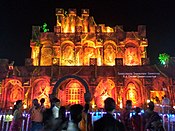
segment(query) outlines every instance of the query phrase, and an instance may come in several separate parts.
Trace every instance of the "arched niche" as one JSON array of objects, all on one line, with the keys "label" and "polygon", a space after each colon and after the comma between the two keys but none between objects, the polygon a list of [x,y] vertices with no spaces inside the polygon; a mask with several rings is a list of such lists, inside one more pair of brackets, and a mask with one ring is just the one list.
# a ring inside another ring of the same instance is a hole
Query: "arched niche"
[{"label": "arched niche", "polygon": [[97,107],[99,108],[103,108],[104,106],[104,101],[107,97],[111,97],[115,99],[116,101],[116,90],[115,86],[116,88],[114,81],[108,78],[106,79],[104,79],[100,80],[99,84],[96,86],[95,91],[93,97],[94,95],[94,100]]},{"label": "arched niche", "polygon": [[76,64],[75,63],[75,52],[74,54],[75,47],[74,43],[71,41],[65,41],[61,43],[61,65],[66,65],[67,66]]},{"label": "arched niche", "polygon": [[84,42],[83,40],[82,46],[87,47],[94,47],[95,49],[95,45],[94,41],[90,40],[85,40]]},{"label": "arched niche", "polygon": [[71,84],[73,82],[79,83],[79,85],[83,85],[80,87],[83,87],[85,91],[83,95],[84,95],[84,101],[88,103],[90,102],[91,98],[91,94],[89,90],[89,87],[86,81],[82,78],[78,76],[74,75],[69,75],[65,76],[59,79],[54,86],[51,96],[55,96],[57,97],[59,93],[59,91],[65,91],[65,89],[66,85],[70,85],[68,84],[71,80]]},{"label": "arched niche", "polygon": [[[144,98],[141,97],[143,97],[142,93],[143,91],[143,87],[140,81],[141,80],[135,79],[130,79],[125,82],[125,86],[123,96],[123,102],[125,105],[127,99],[128,100],[132,100],[132,105],[135,106],[141,106],[141,104]],[[146,98],[146,93],[145,96]]]},{"label": "arched niche", "polygon": [[[164,95],[166,94],[168,98],[173,99],[173,95],[172,97],[171,92],[172,89],[171,88],[169,79],[167,77],[157,76],[157,77],[153,79],[153,83],[151,91],[154,92],[153,91],[155,92],[153,93],[152,94],[154,94],[155,95],[151,95],[151,93],[150,91],[150,99],[154,101],[156,104],[155,97],[158,97],[160,101],[161,101]],[[161,102],[157,103],[160,104],[160,103]]]},{"label": "arched niche", "polygon": [[60,84],[60,88],[56,89],[58,90],[57,96],[61,101],[61,105],[65,106],[75,104],[79,104],[84,105],[85,103],[84,96],[85,92],[86,92],[84,87],[78,80],[74,79],[71,79],[63,81],[61,85]]},{"label": "arched niche", "polygon": [[84,65],[90,65],[90,58],[96,58],[97,50],[96,52],[95,43],[93,41],[88,40],[84,41],[85,42],[81,45],[83,45],[83,55],[84,63],[83,61]]},{"label": "arched niche", "polygon": [[114,41],[108,40],[109,41],[105,41],[104,44],[104,49],[103,47],[104,51],[103,50],[104,54],[104,59],[103,57],[104,61],[105,66],[106,65],[110,65],[111,66],[115,65],[116,51],[116,43]]},{"label": "arched niche", "polygon": [[9,107],[13,107],[14,103],[18,100],[23,100],[24,98],[24,87],[23,89],[22,84],[20,80],[16,79],[9,79],[5,84],[4,86],[5,90],[5,94],[3,96],[5,100],[4,103],[5,101],[4,105],[5,103],[4,107],[9,108]]},{"label": "arched niche", "polygon": [[124,64],[129,66],[140,65],[141,59],[140,49],[136,43],[132,42],[128,42],[127,44],[126,42],[125,49],[125,55],[123,56],[125,56],[124,60]]},{"label": "arched niche", "polygon": [[157,76],[157,77],[153,79],[153,87],[152,85],[153,89],[151,90],[159,91],[163,91],[164,90],[168,91],[168,86],[170,85],[169,80],[168,78],[160,76]]},{"label": "arched niche", "polygon": [[48,66],[52,65],[52,61],[53,53],[54,55],[52,44],[53,46],[52,42],[47,40],[48,41],[42,41],[41,44],[41,58],[40,65],[44,66]]},{"label": "arched niche", "polygon": [[32,84],[31,99],[31,100],[36,99],[38,99],[39,102],[41,98],[45,98],[45,103],[44,103],[46,107],[49,107],[50,106],[49,95],[52,91],[52,89],[50,85],[50,81],[49,78],[45,77],[40,77],[42,78],[38,78],[35,80],[34,81]]}]

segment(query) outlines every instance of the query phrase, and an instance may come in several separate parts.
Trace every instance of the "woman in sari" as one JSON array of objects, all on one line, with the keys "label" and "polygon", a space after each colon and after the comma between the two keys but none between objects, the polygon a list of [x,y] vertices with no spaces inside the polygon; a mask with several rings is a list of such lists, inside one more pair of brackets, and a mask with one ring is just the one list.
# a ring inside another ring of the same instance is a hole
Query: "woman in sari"
[{"label": "woman in sari", "polygon": [[15,105],[14,106],[12,114],[13,112],[13,119],[11,123],[9,131],[21,131],[22,121],[23,116],[22,115],[22,100],[17,100]]}]

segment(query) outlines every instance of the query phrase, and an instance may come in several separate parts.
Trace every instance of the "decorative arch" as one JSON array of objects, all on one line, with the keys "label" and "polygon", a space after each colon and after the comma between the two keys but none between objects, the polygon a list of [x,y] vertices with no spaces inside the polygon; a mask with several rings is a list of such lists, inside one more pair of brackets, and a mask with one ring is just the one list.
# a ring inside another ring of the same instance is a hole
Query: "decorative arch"
[{"label": "decorative arch", "polygon": [[32,86],[31,90],[32,88],[31,94],[31,98],[33,99],[37,98],[39,101],[41,98],[45,98],[45,103],[44,103],[46,107],[49,107],[50,106],[49,97],[50,92],[51,94],[52,88],[50,86],[50,79],[47,77],[39,77],[41,78],[38,78],[33,82]]},{"label": "decorative arch", "polygon": [[44,66],[48,66],[52,65],[52,60],[53,52],[53,48],[51,47],[43,47],[41,50],[41,60],[40,65]]},{"label": "decorative arch", "polygon": [[[171,93],[171,86],[168,85],[170,85],[169,80],[168,78],[160,76],[157,76],[155,79],[154,78],[152,83],[153,85],[151,90],[154,91],[156,95],[153,97],[157,96],[159,99],[160,101],[164,95],[164,92],[170,99],[173,99],[173,96],[169,93]],[[163,93],[163,94],[161,93],[162,91]],[[150,98],[152,98],[151,95]]]},{"label": "decorative arch", "polygon": [[63,81],[68,80],[66,79],[72,78],[76,79],[81,82],[81,84],[85,87],[86,93],[89,93],[89,89],[88,85],[86,81],[80,77],[75,75],[68,75],[66,76],[65,76],[59,79],[56,83],[53,88],[52,95],[55,95],[57,89]]},{"label": "decorative arch", "polygon": [[65,46],[66,43],[70,44],[71,46],[75,46],[73,42],[69,40],[66,40],[62,42],[61,45],[61,49],[64,45]]},{"label": "decorative arch", "polygon": [[76,50],[74,48],[75,46],[73,42],[71,41],[65,41],[61,43],[61,65],[66,65],[67,66],[76,64],[75,63],[75,54],[74,50]]},{"label": "decorative arch", "polygon": [[132,81],[133,83],[139,85],[137,86],[142,86],[143,85],[141,81],[138,79],[130,79],[126,80],[126,84],[125,82],[126,85],[130,82]]},{"label": "decorative arch", "polygon": [[112,79],[108,78],[102,78],[96,87],[93,95],[95,103],[96,104],[98,108],[103,108],[104,106],[104,100],[109,97],[111,97],[115,99],[116,101],[116,90],[115,86],[116,88],[114,81]]},{"label": "decorative arch", "polygon": [[6,108],[12,107],[14,102],[18,100],[23,100],[24,98],[24,89],[22,85],[22,82],[20,80],[16,79],[10,79],[5,83],[4,87],[5,93],[3,95],[4,100],[5,98],[4,102],[5,100],[3,107],[8,107]]},{"label": "decorative arch", "polygon": [[40,59],[40,65],[43,66],[50,66],[52,63],[52,59],[54,52],[53,54],[53,49],[52,45],[53,45],[52,41],[48,40],[44,40],[40,42],[41,46],[39,46],[39,52],[42,53],[37,55],[42,55],[38,57],[42,57]]},{"label": "decorative arch", "polygon": [[96,53],[95,43],[94,42],[90,40],[87,40],[83,42],[83,64],[86,65],[90,65],[90,58],[97,58]]},{"label": "decorative arch", "polygon": [[136,79],[128,79],[125,83],[125,87],[123,96],[124,100],[124,102],[123,100],[124,104],[127,99],[131,99],[133,102],[133,106],[142,106],[139,104],[141,104],[143,100],[141,99],[142,97],[142,93],[141,88],[142,90],[142,84],[140,80]]},{"label": "decorative arch", "polygon": [[104,58],[104,64],[107,65],[114,66],[115,65],[116,51],[116,43],[114,41],[110,40],[106,41],[105,40],[103,51],[104,53],[103,58],[104,56],[103,60]]},{"label": "decorative arch", "polygon": [[115,47],[116,50],[116,43],[115,42],[111,40],[108,40],[104,42],[104,47],[108,44],[110,43],[111,44]]},{"label": "decorative arch", "polygon": [[86,102],[89,102],[91,99],[91,93],[90,93],[88,85],[86,81],[80,77],[75,75],[68,75],[66,76],[65,76],[59,79],[56,83],[53,88],[52,94],[51,95],[55,96],[57,91],[57,89],[61,84],[62,82],[68,79],[72,79],[71,78],[78,80],[84,87],[86,92],[85,91],[84,97]]},{"label": "decorative arch", "polygon": [[125,41],[125,45],[126,49],[128,47],[139,47],[139,44],[137,40],[132,40],[130,39]]},{"label": "decorative arch", "polygon": [[48,40],[43,40],[42,42],[41,40],[41,45],[42,43],[43,47],[52,46],[53,45],[52,41]]},{"label": "decorative arch", "polygon": [[140,49],[138,43],[138,42],[131,40],[129,41],[127,41],[125,45],[125,56],[124,61],[125,65],[133,66],[136,65],[140,65],[141,63],[141,56]]},{"label": "decorative arch", "polygon": [[[93,41],[89,40],[85,40],[82,44],[84,46],[90,47],[94,47],[95,49],[95,43]],[[86,44],[87,44],[87,45],[86,46]]]}]

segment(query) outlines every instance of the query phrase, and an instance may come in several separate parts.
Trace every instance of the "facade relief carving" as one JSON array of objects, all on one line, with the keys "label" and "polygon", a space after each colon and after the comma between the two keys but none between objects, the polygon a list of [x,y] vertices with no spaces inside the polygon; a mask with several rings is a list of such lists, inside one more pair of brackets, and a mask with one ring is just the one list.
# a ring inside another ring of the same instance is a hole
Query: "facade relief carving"
[{"label": "facade relief carving", "polygon": [[83,105],[84,103],[84,97],[85,89],[81,83],[79,81],[75,80],[71,80],[67,83],[65,80],[60,87],[64,87],[63,88],[59,88],[58,91],[58,97],[61,101],[61,103],[63,106],[67,106],[73,104],[78,104],[78,103]]},{"label": "facade relief carving", "polygon": [[74,47],[68,43],[65,43],[62,48],[62,65],[74,65],[74,59],[75,61],[74,52]]},{"label": "facade relief carving", "polygon": [[50,106],[49,95],[50,93],[51,95],[52,88],[50,87],[50,83],[45,79],[39,79],[35,80],[35,81],[33,85],[33,99],[35,99],[35,98],[39,100],[42,98],[45,98],[45,106],[48,107]]},{"label": "facade relief carving", "polygon": [[[7,90],[7,94],[5,94],[4,93],[4,98],[7,98],[7,104],[6,102],[7,107],[11,107],[9,106],[13,107],[14,102],[16,102],[18,100],[23,100],[24,98],[24,90],[22,86],[22,84],[19,80],[15,79],[13,79],[9,80],[6,84],[5,87]],[[7,95],[7,97],[5,97],[5,95]]]},{"label": "facade relief carving", "polygon": [[133,47],[127,47],[125,50],[125,64],[128,65],[139,65],[140,63],[140,59],[139,61],[140,55],[138,49],[139,48]]},{"label": "facade relief carving", "polygon": [[104,104],[104,100],[108,97],[113,97],[114,99],[115,93],[115,83],[110,79],[104,79],[102,80],[101,80],[95,89],[94,96],[95,102],[98,108],[103,108]]},{"label": "facade relief carving", "polygon": [[112,44],[107,44],[104,48],[104,61],[105,65],[115,65],[116,51],[116,50],[113,46]]}]

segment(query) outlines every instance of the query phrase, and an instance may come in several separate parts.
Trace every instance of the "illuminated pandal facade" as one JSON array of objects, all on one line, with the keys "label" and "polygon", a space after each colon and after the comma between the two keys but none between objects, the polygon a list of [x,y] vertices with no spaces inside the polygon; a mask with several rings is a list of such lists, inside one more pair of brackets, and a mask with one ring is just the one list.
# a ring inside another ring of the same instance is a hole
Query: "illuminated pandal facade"
[{"label": "illuminated pandal facade", "polygon": [[160,99],[166,93],[172,100],[174,96],[168,95],[172,93],[172,79],[166,76],[161,72],[157,66],[149,65],[146,48],[148,46],[148,42],[146,38],[146,27],[143,25],[139,25],[137,31],[125,32],[121,26],[109,27],[102,24],[96,24],[93,17],[89,15],[89,9],[81,9],[81,16],[77,16],[77,13],[75,9],[69,9],[67,12],[62,9],[56,9],[57,22],[53,32],[40,32],[40,26],[33,26],[32,31],[32,38],[30,42],[31,52],[31,58],[26,59],[25,66],[10,66],[6,60],[1,60],[1,72],[0,103],[2,108],[8,108],[12,107],[15,101],[19,99],[23,99],[25,108],[30,108],[32,99],[37,98],[39,101],[42,97],[46,99],[45,106],[50,107],[49,96],[57,96],[61,101],[61,105],[68,105],[78,103],[83,104],[90,102],[93,108],[103,108],[103,101],[108,97],[113,97],[116,101],[117,106],[121,108],[123,107],[127,99],[131,99],[133,102],[133,106],[143,106],[148,99],[154,99],[157,95]]}]

